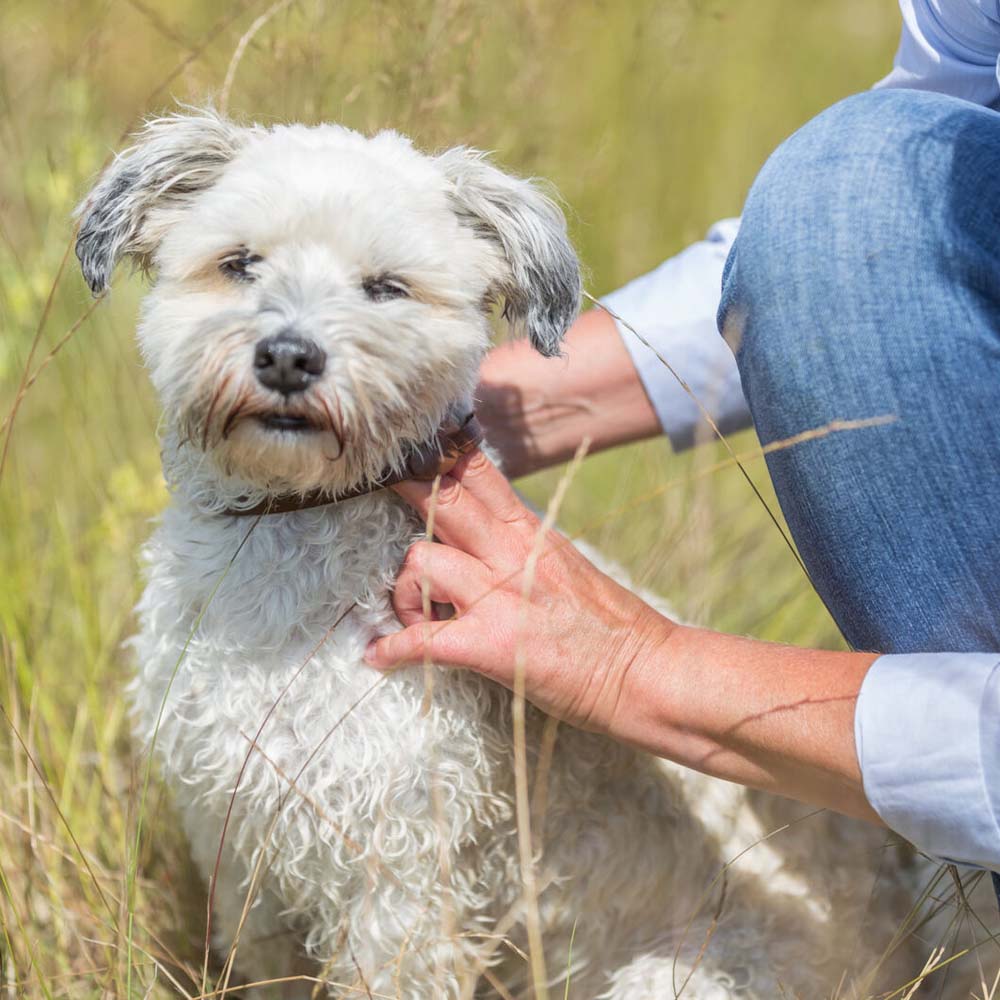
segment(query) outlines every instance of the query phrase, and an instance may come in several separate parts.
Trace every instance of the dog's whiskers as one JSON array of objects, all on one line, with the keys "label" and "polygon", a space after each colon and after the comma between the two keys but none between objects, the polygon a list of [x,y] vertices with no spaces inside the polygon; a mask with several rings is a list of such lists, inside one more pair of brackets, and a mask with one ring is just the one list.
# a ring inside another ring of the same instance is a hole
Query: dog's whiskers
[{"label": "dog's whiskers", "polygon": [[221,440],[227,440],[234,424],[239,418],[251,415],[247,407],[251,394],[250,390],[244,389],[236,398],[230,407],[222,424],[221,435]]},{"label": "dog's whiskers", "polygon": [[222,380],[217,387],[211,398],[203,423],[202,447],[203,451],[208,449],[208,441],[212,423],[212,418],[216,407],[222,395],[232,380],[232,374],[230,371]]},{"label": "dog's whiskers", "polygon": [[350,428],[344,420],[342,404],[339,395],[334,398],[337,411],[337,424],[340,438],[343,448],[349,446],[353,443]]},{"label": "dog's whiskers", "polygon": [[[326,429],[335,437],[338,447],[337,455],[327,458],[332,463],[337,461],[343,456],[345,448],[345,435],[342,422],[339,424],[335,423],[334,418],[324,397],[321,395],[317,398],[326,418],[325,425]],[[338,414],[342,413],[338,398],[337,403]]]}]

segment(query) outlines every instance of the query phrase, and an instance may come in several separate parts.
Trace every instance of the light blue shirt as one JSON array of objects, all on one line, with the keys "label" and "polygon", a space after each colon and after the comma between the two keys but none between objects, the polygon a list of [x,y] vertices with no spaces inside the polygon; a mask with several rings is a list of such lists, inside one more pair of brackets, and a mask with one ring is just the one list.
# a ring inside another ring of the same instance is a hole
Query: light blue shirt
[{"label": "light blue shirt", "polygon": [[[995,654],[897,654],[878,657],[863,682],[855,711],[856,747],[866,795],[884,822],[932,857],[1000,870],[1000,651]],[[740,221],[730,218],[714,225],[706,238],[605,298],[605,303],[663,354],[726,433],[751,424],[733,356],[716,329],[722,270]],[[904,28],[892,71],[877,86],[931,90],[1000,109],[1000,0],[900,0]],[[654,353],[620,322],[619,330],[667,436],[678,450],[711,436],[696,405]]]}]

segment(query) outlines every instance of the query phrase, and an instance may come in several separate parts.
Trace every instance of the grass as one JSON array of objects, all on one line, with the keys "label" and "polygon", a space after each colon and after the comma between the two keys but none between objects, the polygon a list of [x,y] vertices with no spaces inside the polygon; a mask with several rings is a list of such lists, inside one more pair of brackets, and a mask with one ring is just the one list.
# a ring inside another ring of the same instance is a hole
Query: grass
[{"label": "grass", "polygon": [[[427,148],[462,142],[490,149],[510,168],[550,178],[571,208],[573,236],[590,272],[590,292],[604,293],[698,238],[715,218],[737,214],[754,173],[781,139],[825,106],[879,78],[891,59],[899,23],[894,0],[636,0],[615,4],[602,0],[376,0],[198,3],[193,0],[82,0],[74,4],[9,0],[0,9],[0,413],[0,573],[0,997],[178,996],[200,981],[205,900],[158,779],[149,784],[141,838],[136,838],[144,769],[130,742],[124,694],[130,663],[122,649],[139,589],[135,552],[166,499],[156,450],[157,409],[131,342],[142,278],[122,275],[112,296],[81,322],[91,298],[66,255],[73,207],[110,153],[144,113],[226,92],[231,113],[259,120],[337,120],[366,131],[395,126]],[[681,613],[724,629],[805,644],[838,646],[838,633],[738,469],[705,474],[725,453],[714,445],[681,457],[659,442],[587,459],[563,500],[560,521],[626,562],[640,582],[669,595]],[[528,496],[543,506],[556,488],[558,472],[525,481]],[[760,461],[748,468],[771,508],[777,508]],[[639,506],[631,501],[669,482],[670,487]],[[746,434],[734,446],[753,448]]]}]

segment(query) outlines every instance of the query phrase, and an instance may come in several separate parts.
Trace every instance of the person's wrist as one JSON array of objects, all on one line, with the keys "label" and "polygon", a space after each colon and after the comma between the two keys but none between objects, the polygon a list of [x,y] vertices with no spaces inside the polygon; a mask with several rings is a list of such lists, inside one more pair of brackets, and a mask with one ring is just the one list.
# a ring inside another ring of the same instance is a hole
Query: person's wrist
[{"label": "person's wrist", "polygon": [[626,742],[635,743],[639,733],[644,726],[643,716],[652,691],[651,683],[672,641],[682,627],[648,605],[643,604],[609,659],[607,690],[603,702],[588,728],[596,729],[613,738]]},{"label": "person's wrist", "polygon": [[589,439],[591,453],[659,434],[663,431],[637,372],[610,315],[597,308],[581,315],[565,338],[562,360],[542,358],[524,341],[507,342],[491,350],[482,364],[477,392],[478,410],[489,443],[499,452],[505,474],[513,478],[571,459],[583,439]]},{"label": "person's wrist", "polygon": [[484,360],[480,370],[480,380],[476,392],[476,412],[490,447],[499,454],[501,468],[510,479],[533,472],[537,464],[531,460],[537,449],[534,439],[531,415],[544,404],[544,398],[534,377],[536,361],[526,344],[519,342],[508,342],[493,349]]},{"label": "person's wrist", "polygon": [[529,424],[524,413],[525,390],[516,390],[513,386],[493,383],[484,379],[479,385],[476,395],[476,413],[490,448],[498,454],[500,468],[509,479],[517,478],[534,470],[531,457],[535,450]]}]

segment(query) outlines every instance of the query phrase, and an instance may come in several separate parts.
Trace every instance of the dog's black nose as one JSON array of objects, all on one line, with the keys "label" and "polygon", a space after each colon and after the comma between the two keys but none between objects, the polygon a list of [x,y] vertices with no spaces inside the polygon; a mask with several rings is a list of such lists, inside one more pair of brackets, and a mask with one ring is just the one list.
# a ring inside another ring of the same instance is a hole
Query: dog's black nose
[{"label": "dog's black nose", "polygon": [[254,365],[257,378],[264,386],[287,395],[303,391],[324,372],[326,356],[323,350],[312,341],[290,333],[281,333],[258,342],[255,348]]}]

